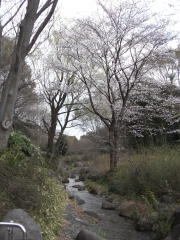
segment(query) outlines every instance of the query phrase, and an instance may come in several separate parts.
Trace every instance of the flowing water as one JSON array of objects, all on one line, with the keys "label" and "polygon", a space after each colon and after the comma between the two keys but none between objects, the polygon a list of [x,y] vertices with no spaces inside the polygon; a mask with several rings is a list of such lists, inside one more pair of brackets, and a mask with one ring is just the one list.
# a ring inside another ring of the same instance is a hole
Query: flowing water
[{"label": "flowing water", "polygon": [[[98,223],[97,222],[98,227],[105,236],[106,240],[152,240],[154,235],[150,232],[146,233],[136,231],[134,227],[134,223],[132,220],[125,218],[119,216],[117,211],[115,210],[106,210],[101,208],[102,202],[106,201],[105,200],[104,198],[96,195],[91,194],[86,190],[82,191],[78,191],[78,189],[71,186],[76,185],[82,185],[83,187],[83,182],[75,182],[75,179],[73,179],[69,178],[69,184],[66,185],[66,189],[72,194],[75,196],[77,196],[85,201],[85,203],[79,206],[84,210],[91,211],[92,211],[99,215],[101,219]],[[78,178],[78,176],[75,177]]]}]

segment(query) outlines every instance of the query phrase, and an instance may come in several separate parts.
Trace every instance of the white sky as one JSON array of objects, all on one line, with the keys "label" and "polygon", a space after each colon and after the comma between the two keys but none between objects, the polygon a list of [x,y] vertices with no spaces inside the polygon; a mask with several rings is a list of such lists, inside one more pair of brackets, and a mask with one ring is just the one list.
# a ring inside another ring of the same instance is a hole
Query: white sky
[{"label": "white sky", "polygon": [[[86,16],[96,10],[96,0],[60,0],[59,3],[61,16],[66,18],[77,17],[85,15]],[[165,12],[170,10],[173,9],[173,6],[179,11],[177,8],[178,4],[180,7],[180,0],[155,0],[155,3],[157,10]],[[116,2],[122,0],[113,0]]]},{"label": "white sky", "polygon": [[60,0],[60,4],[59,2],[61,16],[66,18],[79,17],[84,15],[85,16],[92,13],[96,8],[96,0]]}]

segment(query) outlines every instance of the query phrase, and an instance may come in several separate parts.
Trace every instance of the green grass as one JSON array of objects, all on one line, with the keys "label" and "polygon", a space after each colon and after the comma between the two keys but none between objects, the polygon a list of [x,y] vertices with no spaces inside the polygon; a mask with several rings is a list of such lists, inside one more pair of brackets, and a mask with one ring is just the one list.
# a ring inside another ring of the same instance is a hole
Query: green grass
[{"label": "green grass", "polygon": [[63,187],[58,183],[56,179],[52,177],[47,177],[41,189],[41,192],[43,196],[43,199],[41,207],[37,214],[34,214],[34,220],[38,222],[40,226],[45,240],[51,240],[56,239],[60,232],[61,228],[63,225],[65,209],[67,202],[67,195]]},{"label": "green grass", "polygon": [[[153,224],[153,229],[156,233],[156,239],[164,239],[167,235],[171,228],[171,224],[170,217],[174,209],[178,207],[180,203],[180,171],[179,173],[180,165],[180,146],[173,147],[169,146],[165,146],[156,148],[152,150],[144,149],[139,153],[124,157],[125,156],[120,157],[120,161],[117,168],[113,171],[106,174],[106,181],[101,183],[108,187],[109,193],[114,193],[119,195],[126,199],[131,199],[140,204],[141,207],[141,202],[147,206],[146,211],[140,211],[137,208],[137,218],[140,219],[144,218]],[[169,205],[169,211],[163,213],[160,209],[161,205],[160,198],[164,195],[170,196],[173,200],[173,204]],[[102,161],[98,168],[98,163],[96,160],[96,169],[102,169]],[[87,183],[92,189],[97,183]],[[155,221],[152,216],[157,214],[157,218]]]},{"label": "green grass", "polygon": [[98,181],[86,180],[85,183],[86,188],[87,186],[88,191],[94,194],[103,195],[103,194],[108,192],[108,187],[105,182],[100,180]]},{"label": "green grass", "polygon": [[180,176],[179,172],[180,166],[180,148],[171,148],[168,146],[157,148],[152,151],[148,150],[144,150],[141,154],[135,154],[129,157],[125,163],[124,161],[122,165],[121,163],[114,172],[109,175],[110,182],[110,186],[111,190],[116,192],[122,195],[126,195],[132,193],[136,195],[146,195],[146,191],[150,191],[154,193],[156,197],[160,197],[164,194],[172,195],[177,201],[180,199],[180,191],[179,187],[180,183]]},{"label": "green grass", "polygon": [[108,239],[106,237],[106,234],[100,230],[97,230],[96,233],[98,236],[104,239]]}]

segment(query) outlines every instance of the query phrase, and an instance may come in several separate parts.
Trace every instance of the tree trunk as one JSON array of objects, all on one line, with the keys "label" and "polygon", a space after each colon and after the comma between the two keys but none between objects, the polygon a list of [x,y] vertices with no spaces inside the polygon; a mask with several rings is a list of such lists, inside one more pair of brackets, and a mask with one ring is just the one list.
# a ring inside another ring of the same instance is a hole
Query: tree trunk
[{"label": "tree trunk", "polygon": [[120,138],[118,133],[113,127],[109,129],[109,135],[110,151],[110,171],[114,170],[117,166],[117,164],[119,157],[119,138]]},{"label": "tree trunk", "polygon": [[0,105],[0,149],[6,148],[7,144],[10,130],[12,125],[13,119],[14,107],[17,96],[18,88],[22,72],[22,67],[24,63],[25,58],[27,54],[27,47],[28,47],[34,25],[34,23],[36,19],[36,13],[38,8],[39,2],[40,1],[33,0],[32,1],[28,1],[27,11],[23,21],[22,22],[20,26],[20,29],[17,44],[15,47],[14,51],[10,70],[7,78],[5,84],[5,86],[2,93]]},{"label": "tree trunk", "polygon": [[[47,1],[38,13],[37,13],[40,0],[28,0],[25,17],[21,22],[19,29],[19,34],[17,39],[17,43],[14,49],[12,61],[8,76],[5,82],[5,86],[2,93],[0,104],[0,149],[4,149],[7,146],[9,134],[12,124],[13,120],[14,108],[17,96],[18,88],[22,72],[22,67],[24,63],[25,58],[32,47],[35,43],[38,37],[47,24],[51,17],[54,11],[57,4],[58,0],[54,0],[53,3]],[[47,7],[51,6],[51,10],[40,25],[33,37],[32,37],[34,25],[36,21],[39,16]]]},{"label": "tree trunk", "polygon": [[51,125],[48,131],[48,144],[47,148],[48,150],[46,154],[47,159],[48,158],[53,155],[54,149],[54,138],[56,133],[57,117],[52,116],[51,119]]},{"label": "tree trunk", "polygon": [[[1,102],[0,107],[2,111],[1,119],[0,132],[0,148],[3,149],[7,146],[8,139],[12,124],[13,120],[13,117],[14,107],[17,95],[19,83],[20,75],[21,77],[22,65],[22,60],[20,56],[18,62],[19,63],[15,62],[16,63],[12,65],[11,71],[7,80],[6,81],[5,87],[3,92],[2,94],[2,98]],[[5,100],[6,98],[6,102]]]}]

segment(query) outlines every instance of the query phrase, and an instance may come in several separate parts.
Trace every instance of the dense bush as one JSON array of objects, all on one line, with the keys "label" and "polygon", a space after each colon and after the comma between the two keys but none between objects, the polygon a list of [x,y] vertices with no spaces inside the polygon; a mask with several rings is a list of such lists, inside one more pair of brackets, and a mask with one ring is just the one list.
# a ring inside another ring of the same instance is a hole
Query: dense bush
[{"label": "dense bush", "polygon": [[40,227],[43,233],[43,238],[46,240],[52,240],[59,234],[63,221],[63,215],[67,201],[67,195],[62,186],[55,177],[51,176],[49,170],[38,165],[42,162],[42,157],[38,148],[31,144],[30,140],[19,133],[14,133],[10,136],[8,149],[0,152],[0,206],[1,204],[0,213],[0,220],[9,209],[20,208],[26,211],[37,223]]},{"label": "dense bush", "polygon": [[111,191],[115,191],[121,194],[125,194],[146,195],[146,191],[150,191],[154,193],[157,198],[164,194],[171,194],[175,199],[180,199],[180,192],[179,188],[180,182],[180,176],[179,172],[180,166],[180,162],[179,158],[180,154],[180,147],[172,148],[168,146],[164,146],[153,150],[145,150],[140,154],[135,154],[127,159],[127,162],[119,166],[114,172],[109,174],[110,184]]},{"label": "dense bush", "polygon": [[7,157],[11,163],[11,164],[15,164],[18,160],[20,162],[29,161],[34,164],[37,165],[42,165],[43,163],[43,158],[39,147],[37,147],[31,143],[30,139],[25,136],[20,132],[12,132],[9,137],[8,144],[8,151],[6,151],[6,159],[7,161]]},{"label": "dense bush", "polygon": [[[94,187],[98,191],[104,187],[108,187],[109,194],[114,193],[118,194],[123,198],[130,199],[139,204],[140,208],[136,208],[135,219],[144,219],[151,225],[157,240],[165,239],[171,228],[171,219],[172,211],[179,206],[180,198],[180,176],[179,172],[180,166],[180,147],[162,146],[164,147],[154,148],[153,150],[145,149],[140,153],[124,157],[124,155],[120,157],[120,161],[118,167],[113,171],[107,173],[104,178],[96,180],[96,178],[90,181],[86,181],[87,187],[94,191]],[[100,169],[103,174],[102,162],[96,161],[96,169]],[[161,201],[163,199],[169,199],[167,205]],[[146,206],[144,211],[141,210],[141,206]]]},{"label": "dense bush", "polygon": [[16,208],[20,208],[24,210],[39,224],[44,236],[44,239],[48,240],[52,240],[52,237],[57,236],[60,231],[63,220],[63,214],[67,200],[67,196],[60,183],[53,177],[51,177],[47,169],[44,169],[40,167],[36,167],[28,163],[21,164],[21,166],[16,165],[12,167],[8,165],[8,163],[0,159],[1,168],[0,169],[0,206],[1,204],[0,213],[0,220],[8,210]]}]

